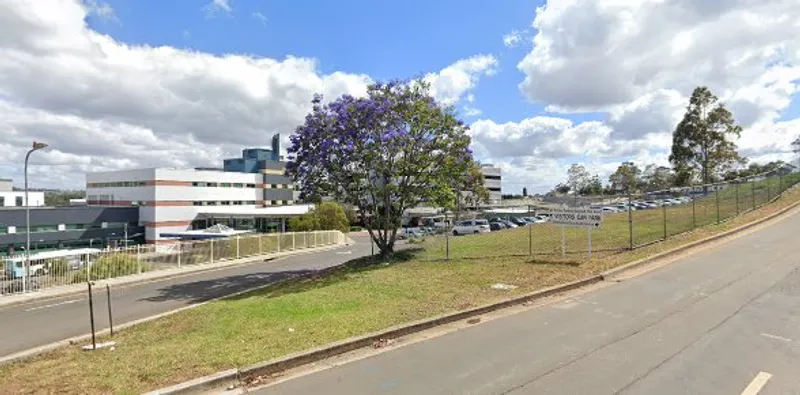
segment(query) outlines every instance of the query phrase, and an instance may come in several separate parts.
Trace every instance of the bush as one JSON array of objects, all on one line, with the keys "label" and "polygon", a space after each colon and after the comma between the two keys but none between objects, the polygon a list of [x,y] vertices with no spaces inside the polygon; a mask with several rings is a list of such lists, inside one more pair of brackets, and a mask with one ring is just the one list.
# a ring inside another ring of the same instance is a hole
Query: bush
[{"label": "bush", "polygon": [[291,218],[289,222],[289,226],[292,231],[298,232],[320,230],[338,230],[344,233],[348,232],[349,228],[349,222],[344,209],[339,203],[333,202],[325,202],[318,205],[308,213],[302,216]]},{"label": "bush", "polygon": [[363,228],[359,226],[351,226],[349,231],[352,232],[359,232],[363,230]]},{"label": "bush", "polygon": [[[139,262],[136,257],[128,254],[118,253],[120,254],[107,255],[99,258],[90,266],[91,272],[91,280],[104,279],[117,277],[149,271],[149,267]],[[87,268],[85,267],[75,273],[72,277],[71,282],[78,283],[87,281]]]}]

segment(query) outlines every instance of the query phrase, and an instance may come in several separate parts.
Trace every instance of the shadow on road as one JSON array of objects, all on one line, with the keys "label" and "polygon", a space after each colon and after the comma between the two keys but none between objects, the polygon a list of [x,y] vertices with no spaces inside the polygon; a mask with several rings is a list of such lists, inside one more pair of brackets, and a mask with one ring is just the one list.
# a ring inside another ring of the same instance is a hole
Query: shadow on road
[{"label": "shadow on road", "polygon": [[317,270],[289,270],[287,271],[253,273],[185,283],[169,285],[158,290],[158,295],[140,299],[140,301],[161,302],[171,300],[181,300],[196,303],[202,302],[255,287],[309,274]]}]

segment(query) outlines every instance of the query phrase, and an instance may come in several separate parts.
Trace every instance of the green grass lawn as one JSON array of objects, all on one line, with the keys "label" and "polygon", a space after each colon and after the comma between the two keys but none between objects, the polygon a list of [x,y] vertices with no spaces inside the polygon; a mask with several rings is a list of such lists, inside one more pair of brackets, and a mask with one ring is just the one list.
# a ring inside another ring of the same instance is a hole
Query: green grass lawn
[{"label": "green grass lawn", "polygon": [[[496,250],[516,256],[476,259],[454,259],[449,262],[428,260],[437,255],[436,246],[422,245],[426,249],[401,253],[387,264],[361,259],[325,278],[290,281],[244,295],[215,302],[119,332],[113,339],[119,343],[116,349],[85,353],[76,346],[59,349],[26,361],[0,366],[0,393],[78,393],[82,394],[139,393],[234,367],[242,367],[343,339],[407,322],[476,306],[577,279],[723,231],[767,215],[800,199],[800,190],[792,190],[774,203],[742,215],[719,225],[712,225],[636,250],[598,253],[592,261],[577,259],[579,254],[569,254],[565,260],[550,247],[544,248],[545,235],[538,235],[541,245],[533,258],[528,256],[527,229],[476,236],[454,238],[452,248],[459,255],[489,255]],[[624,243],[627,233],[599,231],[596,242],[609,246]],[[570,231],[570,245],[576,248],[584,242],[583,231]],[[500,291],[490,288],[493,283],[511,284],[520,287],[512,291]],[[610,228],[626,221],[612,216],[604,226]],[[659,231],[655,228],[641,232],[646,235]],[[642,212],[642,222],[652,213]]]}]

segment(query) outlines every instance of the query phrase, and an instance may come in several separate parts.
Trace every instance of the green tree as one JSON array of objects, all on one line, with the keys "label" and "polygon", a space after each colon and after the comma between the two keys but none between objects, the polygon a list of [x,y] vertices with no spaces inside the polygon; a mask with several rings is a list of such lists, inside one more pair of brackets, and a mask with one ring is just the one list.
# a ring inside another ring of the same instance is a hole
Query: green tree
[{"label": "green tree", "polygon": [[694,178],[699,176],[701,182],[705,184],[712,182],[734,166],[743,163],[743,159],[738,154],[736,145],[731,139],[740,137],[742,128],[735,124],[733,116],[710,90],[705,87],[697,87],[693,93],[683,118],[677,126],[673,134],[673,141],[671,153],[669,159],[677,174],[676,179],[682,184],[689,184]]},{"label": "green tree", "polygon": [[69,199],[81,199],[85,198],[85,191],[55,191],[53,192],[45,192],[45,206],[65,206],[69,205]]},{"label": "green tree", "polygon": [[523,187],[522,191],[522,195],[523,197],[527,197],[528,196],[528,192],[526,187]]},{"label": "green tree", "polygon": [[455,116],[453,108],[436,102],[431,94],[429,85],[421,80],[371,84],[365,95],[360,97],[344,95],[324,105],[320,95],[316,95],[312,101],[312,110],[290,138],[287,172],[301,187],[301,196],[330,196],[340,202],[358,207],[367,219],[365,226],[383,256],[393,252],[397,231],[402,224],[402,215],[407,208],[427,204],[443,207],[455,207],[457,198],[457,186],[475,164],[469,145],[471,141],[467,126]]},{"label": "green tree", "polygon": [[601,195],[603,192],[603,187],[602,182],[599,175],[593,175],[589,181],[583,189],[581,189],[579,193],[582,195],[589,195],[591,196],[596,195]]},{"label": "green tree", "polygon": [[637,191],[641,186],[641,170],[632,162],[623,162],[616,170],[616,171],[609,176],[609,181],[613,190],[620,192],[629,193]]},{"label": "green tree", "polygon": [[579,193],[589,184],[590,180],[590,175],[583,165],[577,164],[572,164],[568,170],[567,175],[568,175],[567,184],[573,192]]},{"label": "green tree", "polygon": [[655,191],[668,189],[674,185],[675,181],[675,175],[671,168],[664,166],[659,166],[651,164],[646,166],[642,174],[642,182],[647,190]]},{"label": "green tree", "polygon": [[335,202],[325,202],[318,204],[307,213],[298,217],[294,217],[289,220],[290,229],[294,231],[336,230],[342,231],[344,233],[348,232],[350,223],[342,205]]}]

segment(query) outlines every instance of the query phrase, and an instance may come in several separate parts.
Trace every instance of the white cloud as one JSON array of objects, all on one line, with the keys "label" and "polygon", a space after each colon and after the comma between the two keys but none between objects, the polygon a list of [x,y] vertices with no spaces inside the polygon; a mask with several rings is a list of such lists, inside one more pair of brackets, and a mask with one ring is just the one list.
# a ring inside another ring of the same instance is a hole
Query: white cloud
[{"label": "white cloud", "polygon": [[251,12],[251,16],[258,21],[263,25],[266,25],[267,21],[267,17],[262,13],[257,11],[252,13]]},{"label": "white cloud", "polygon": [[203,11],[205,11],[207,17],[212,17],[219,13],[231,14],[234,11],[230,3],[231,0],[212,0],[203,7]]},{"label": "white cloud", "polygon": [[120,22],[115,13],[112,7],[107,3],[102,1],[94,0],[86,0],[86,5],[88,8],[89,14],[98,16],[101,20],[109,20],[114,21],[119,23]]},{"label": "white cloud", "polygon": [[513,31],[503,36],[503,42],[506,47],[511,48],[517,47],[527,34],[527,30],[524,31],[514,30]]},{"label": "white cloud", "polygon": [[468,92],[476,86],[481,76],[493,76],[497,71],[498,61],[493,55],[477,55],[466,59],[462,59],[436,73],[429,73],[424,78],[431,86],[432,92],[436,98],[446,104],[450,105],[454,104],[460,100],[464,94]]},{"label": "white cloud", "polygon": [[[314,93],[321,93],[330,100],[343,94],[363,95],[372,79],[367,75],[342,72],[321,73],[315,59],[290,57],[280,60],[244,55],[217,55],[165,46],[128,45],[91,30],[84,21],[90,9],[78,0],[68,1],[0,2],[0,91],[0,151],[0,174],[21,180],[22,155],[33,139],[50,143],[50,148],[34,155],[31,160],[32,185],[39,187],[80,187],[84,182],[84,172],[162,166],[173,167],[220,166],[222,158],[239,155],[242,148],[268,145],[272,134],[281,133],[285,142],[310,109],[310,101]],[[458,62],[435,75],[450,75],[453,69],[476,73],[486,70],[479,64],[469,68]],[[458,96],[475,86],[476,79],[469,77],[467,86]],[[440,87],[447,77],[436,82]],[[441,94],[453,94],[445,88]]]}]

